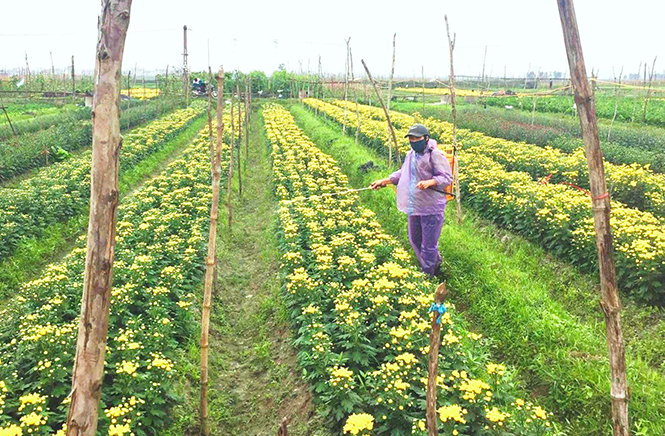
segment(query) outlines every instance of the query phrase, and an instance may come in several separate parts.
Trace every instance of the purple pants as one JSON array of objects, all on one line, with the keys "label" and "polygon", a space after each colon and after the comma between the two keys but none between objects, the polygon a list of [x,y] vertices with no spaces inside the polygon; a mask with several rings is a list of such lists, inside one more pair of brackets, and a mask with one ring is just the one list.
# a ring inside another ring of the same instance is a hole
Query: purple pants
[{"label": "purple pants", "polygon": [[420,216],[408,215],[408,232],[410,243],[420,263],[422,271],[431,275],[435,274],[442,259],[438,249],[438,242],[444,220],[444,214],[439,214],[435,215],[426,215]]}]

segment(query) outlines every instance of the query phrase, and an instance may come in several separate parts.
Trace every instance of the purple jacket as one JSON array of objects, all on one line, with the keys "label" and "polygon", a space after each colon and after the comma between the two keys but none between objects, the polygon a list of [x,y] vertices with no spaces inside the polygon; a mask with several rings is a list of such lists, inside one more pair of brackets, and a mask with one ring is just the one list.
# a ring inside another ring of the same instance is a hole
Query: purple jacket
[{"label": "purple jacket", "polygon": [[[430,139],[423,153],[419,154],[411,149],[406,155],[402,167],[397,171],[391,174],[389,178],[393,184],[397,186],[397,208],[405,214],[415,216],[443,214],[447,202],[446,195],[440,191],[452,183],[453,178],[449,162],[442,152],[437,147],[436,140]],[[423,190],[416,188],[416,184],[421,181],[433,179],[438,183],[430,188]]]}]

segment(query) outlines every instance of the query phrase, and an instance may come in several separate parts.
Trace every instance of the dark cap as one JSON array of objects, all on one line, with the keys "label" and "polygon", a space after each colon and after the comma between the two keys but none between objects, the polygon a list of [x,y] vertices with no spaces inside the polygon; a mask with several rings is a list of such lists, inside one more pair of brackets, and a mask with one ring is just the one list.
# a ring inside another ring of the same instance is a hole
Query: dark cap
[{"label": "dark cap", "polygon": [[424,125],[420,124],[414,124],[409,130],[405,137],[413,136],[418,137],[425,136],[429,136],[429,132],[428,130]]}]

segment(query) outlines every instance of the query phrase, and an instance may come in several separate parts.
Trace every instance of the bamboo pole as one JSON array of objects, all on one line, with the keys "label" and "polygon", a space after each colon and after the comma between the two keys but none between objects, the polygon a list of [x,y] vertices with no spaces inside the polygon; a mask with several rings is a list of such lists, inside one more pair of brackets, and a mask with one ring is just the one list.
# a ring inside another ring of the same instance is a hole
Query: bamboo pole
[{"label": "bamboo pole", "polygon": [[[209,383],[208,370],[209,338],[209,327],[212,302],[212,293],[217,262],[216,255],[217,227],[221,172],[221,152],[224,126],[223,121],[223,89],[224,73],[221,66],[217,76],[218,91],[216,115],[217,121],[217,137],[214,155],[211,151],[212,175],[212,194],[210,220],[208,249],[206,261],[202,315],[202,323],[200,344],[201,350],[201,375],[200,379],[201,389],[200,409],[201,429],[201,435],[210,436],[210,430],[208,424],[208,408],[207,395]],[[211,85],[208,91],[208,125],[212,130],[211,105]],[[209,133],[210,147],[212,152],[212,133]]]},{"label": "bamboo pole", "polygon": [[[74,100],[76,95],[75,72],[74,56],[72,54],[71,61],[71,70],[72,90],[72,99]],[[123,44],[123,49],[124,47],[124,42]]]},{"label": "bamboo pole", "polygon": [[[618,97],[619,87],[621,83],[623,72],[623,65],[619,73],[618,83],[616,75],[614,77],[615,86],[614,89],[614,96],[615,102],[613,116],[608,130],[607,141],[611,141],[611,136],[613,125],[617,116],[618,112]],[[614,68],[613,71],[614,73]]]},{"label": "bamboo pole", "polygon": [[234,106],[234,95],[231,91],[231,105],[230,110],[231,132],[231,140],[230,138],[231,149],[229,155],[230,156],[229,163],[228,178],[227,195],[228,225],[230,231],[232,227],[232,183],[234,164],[234,155],[235,133]]},{"label": "bamboo pole", "polygon": [[249,140],[250,122],[251,102],[250,104],[251,92],[251,77],[247,74],[246,81],[245,106],[245,154],[244,169],[246,174],[247,163],[249,156]]},{"label": "bamboo pole", "polygon": [[97,428],[108,328],[117,220],[119,153],[121,147],[119,93],[123,53],[130,16],[132,0],[103,0],[102,5],[102,15],[98,22],[98,40],[96,54],[92,124],[93,139],[92,144],[91,190],[86,259],[76,353],[73,369],[71,399],[67,421],[67,436],[94,436]]},{"label": "bamboo pole", "polygon": [[239,185],[239,197],[242,197],[242,184],[241,161],[241,146],[243,138],[242,114],[241,103],[240,83],[238,78],[236,81],[237,102],[237,106],[238,114],[237,112],[238,126],[238,141],[237,146],[238,160],[237,165]]},{"label": "bamboo pole", "polygon": [[461,200],[461,191],[459,183],[459,164],[457,156],[457,114],[455,100],[456,96],[455,89],[455,81],[453,55],[456,39],[456,35],[455,33],[451,39],[447,15],[444,16],[446,25],[447,35],[449,44],[450,62],[450,70],[449,85],[450,93],[453,130],[452,136],[454,160],[453,165],[453,182],[455,185],[456,211],[457,215],[457,222],[461,223],[462,219]]},{"label": "bamboo pole", "polygon": [[435,294],[435,306],[429,310],[433,312],[432,317],[430,339],[430,344],[428,362],[428,381],[426,395],[426,418],[427,422],[428,436],[438,436],[438,423],[436,414],[437,392],[438,358],[439,357],[441,326],[440,318],[445,310],[444,307],[441,312],[437,308],[442,307],[444,299],[447,293],[445,283],[441,283],[437,288]]},{"label": "bamboo pole", "polygon": [[391,71],[389,79],[388,91],[387,108],[389,112],[390,110],[391,101],[392,97],[392,92],[394,76],[395,63],[396,47],[396,33],[394,33],[392,43],[392,49],[393,47],[392,56]]},{"label": "bamboo pole", "polygon": [[578,110],[589,170],[596,240],[600,277],[601,307],[604,313],[606,326],[606,334],[609,351],[611,378],[611,394],[613,430],[615,436],[628,436],[630,432],[628,410],[629,395],[626,375],[625,348],[621,324],[621,303],[617,285],[612,236],[610,224],[610,199],[607,190],[602,153],[600,145],[595,107],[595,103],[590,97],[591,92],[589,87],[576,17],[572,0],[557,0],[561,20],[575,98]]},{"label": "bamboo pole", "polygon": [[358,89],[355,83],[355,79],[353,65],[353,60],[351,48],[349,48],[349,54],[351,70],[351,76],[354,83],[355,109],[356,108],[356,118],[357,125],[355,135],[355,144],[358,145],[359,141],[359,136],[361,125],[361,119],[359,107],[358,94]]},{"label": "bamboo pole", "polygon": [[[646,123],[647,109],[648,103],[650,96],[652,85],[654,75],[655,65],[657,59],[657,55],[654,59],[649,77],[649,82],[647,91],[646,96],[643,107],[643,114],[642,119],[644,123]],[[645,65],[645,72],[646,70],[646,63]]]},{"label": "bamboo pole", "polygon": [[346,103],[348,98],[348,93],[349,71],[349,63],[350,41],[350,37],[347,39],[345,39],[346,47],[345,75],[344,92],[344,103],[345,101],[344,110],[344,119],[342,127],[344,133],[346,132],[347,116],[348,111]]},{"label": "bamboo pole", "polygon": [[[393,143],[394,148],[395,146],[396,156],[397,160],[400,161],[400,155],[397,141],[393,125],[390,118],[389,113],[384,103],[377,86],[363,58],[361,61],[375,92],[380,103],[383,109],[387,122]],[[393,165],[392,156],[392,147],[389,146],[389,165]]]}]

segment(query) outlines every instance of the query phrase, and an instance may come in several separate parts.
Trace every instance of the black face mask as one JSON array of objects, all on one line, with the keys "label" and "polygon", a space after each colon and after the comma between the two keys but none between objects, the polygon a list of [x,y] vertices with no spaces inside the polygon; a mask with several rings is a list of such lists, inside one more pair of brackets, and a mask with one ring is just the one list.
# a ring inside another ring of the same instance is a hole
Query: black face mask
[{"label": "black face mask", "polygon": [[413,142],[411,140],[410,145],[413,150],[418,153],[422,153],[424,150],[427,143],[427,139],[421,139],[423,140]]}]

